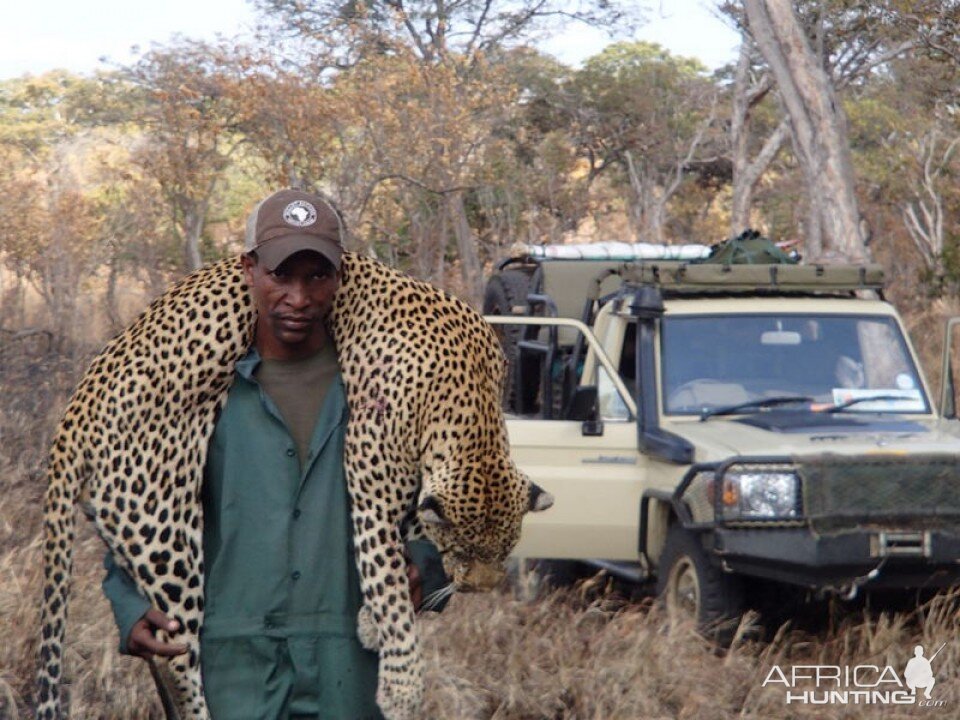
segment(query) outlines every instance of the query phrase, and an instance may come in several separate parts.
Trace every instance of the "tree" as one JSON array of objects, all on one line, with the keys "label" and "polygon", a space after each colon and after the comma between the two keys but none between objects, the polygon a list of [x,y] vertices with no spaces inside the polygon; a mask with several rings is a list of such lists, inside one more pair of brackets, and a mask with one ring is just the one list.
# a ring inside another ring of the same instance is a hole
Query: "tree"
[{"label": "tree", "polygon": [[935,126],[921,135],[912,143],[913,177],[912,196],[904,200],[902,207],[904,223],[921,256],[928,271],[936,281],[942,281],[948,229],[946,225],[945,195],[946,187],[953,183],[952,163],[954,154],[960,144],[960,133],[945,136],[943,129]]},{"label": "tree", "polygon": [[92,187],[96,182],[97,167],[93,156],[100,149],[82,134],[69,141],[61,141],[49,154],[43,166],[22,169],[5,177],[0,194],[0,246],[20,277],[25,278],[41,297],[48,312],[55,345],[59,351],[69,351],[78,319],[78,303],[83,284],[88,281],[104,258],[105,251],[100,230],[103,216],[102,207]]},{"label": "tree", "polygon": [[[750,215],[756,185],[778,154],[789,134],[789,120],[785,117],[777,122],[773,130],[768,132],[762,140],[751,142],[754,138],[751,130],[757,113],[774,88],[773,81],[769,73],[757,70],[753,57],[754,49],[749,34],[743,33],[735,75],[731,105],[730,140],[732,160],[732,193],[730,223],[730,236],[735,236],[752,226]],[[752,144],[758,145],[751,159],[750,152]]]},{"label": "tree", "polygon": [[0,144],[21,154],[26,161],[41,162],[62,142],[90,129],[115,124],[119,118],[120,109],[113,99],[113,92],[117,79],[114,74],[101,73],[89,79],[60,70],[56,70],[40,75],[0,81]]},{"label": "tree", "polygon": [[[257,4],[272,21],[274,36],[292,36],[299,44],[288,56],[296,68],[308,67],[338,92],[348,92],[356,78],[369,78],[354,96],[361,103],[333,119],[337,132],[336,146],[346,157],[355,146],[372,150],[364,159],[377,158],[378,170],[372,172],[361,205],[370,223],[369,209],[378,208],[428,243],[428,247],[411,249],[420,270],[433,278],[445,263],[447,235],[453,236],[464,294],[477,304],[481,297],[483,256],[474,210],[481,188],[474,183],[483,159],[511,111],[502,98],[511,92],[500,79],[499,60],[507,49],[535,33],[572,19],[628,32],[638,17],[636,6],[625,2],[586,2],[574,9],[559,0],[418,0],[322,1],[307,3],[291,0],[262,0]],[[402,197],[408,218],[377,190],[390,188]],[[377,116],[357,118],[355,108],[367,103],[377,107]],[[390,146],[406,142],[410,149],[403,158]],[[397,77],[404,78],[409,87],[389,85]],[[384,75],[370,78],[369,69],[378,68]],[[408,122],[398,127],[391,120],[401,116]],[[383,104],[375,95],[394,100]]]},{"label": "tree", "polygon": [[859,209],[854,187],[854,175],[846,133],[846,121],[829,77],[813,51],[788,0],[743,0],[751,34],[769,64],[790,121],[795,153],[805,176],[815,211],[811,218],[823,235],[823,247],[816,247],[814,239],[820,235],[816,231],[807,235],[808,252],[815,256],[826,250],[835,250],[852,261],[862,261],[867,254]]},{"label": "tree", "polygon": [[361,58],[393,50],[399,44],[426,63],[441,62],[451,55],[460,56],[471,66],[474,60],[499,53],[503,49],[525,42],[539,33],[556,29],[563,24],[573,21],[610,30],[619,35],[628,36],[640,21],[640,6],[623,0],[597,0],[572,4],[561,0],[318,0],[307,3],[300,0],[257,0],[256,5],[269,18],[274,19],[274,32],[323,46],[327,65],[342,69],[352,66]]},{"label": "tree", "polygon": [[572,105],[570,86],[574,71],[556,60],[531,48],[519,47],[503,53],[495,62],[504,82],[513,87],[515,99],[495,128],[496,136],[488,141],[478,187],[471,195],[476,230],[491,253],[502,256],[503,248],[517,241],[559,243],[568,232],[575,231],[590,209],[592,196],[598,199],[600,194],[590,187],[591,180],[583,171],[584,161],[579,156],[571,121]]},{"label": "tree", "polygon": [[717,89],[705,75],[705,69],[696,60],[673,56],[655,43],[614,43],[597,55],[588,59],[571,83],[569,109],[578,147],[588,164],[590,178],[594,179],[613,169],[618,170],[622,188],[628,191],[627,202],[636,235],[644,241],[664,242],[667,207],[697,160],[701,160],[714,137],[717,102]]},{"label": "tree", "polygon": [[235,101],[244,78],[230,50],[200,42],[184,41],[173,46],[148,52],[123,73],[133,87],[128,97],[131,118],[144,133],[143,145],[134,153],[136,163],[159,184],[182,243],[185,269],[192,270],[201,266],[200,241],[212,202],[233,156],[245,140],[240,131],[244,118],[243,108]]},{"label": "tree", "polygon": [[[768,128],[763,140],[754,137],[750,127],[754,98],[766,95],[774,65],[763,67],[750,62],[752,83],[742,75],[744,56],[752,53],[745,40],[758,40],[757,31],[770,41],[770,18],[778,17],[777,27],[784,28],[793,23],[803,31],[792,34],[791,46],[782,32],[763,53],[780,45],[781,68],[787,67],[801,79],[817,77],[809,68],[821,67],[820,83],[825,75],[834,91],[848,94],[868,85],[881,72],[887,72],[892,62],[907,56],[951,57],[957,46],[956,31],[960,17],[960,5],[932,0],[882,0],[866,3],[856,0],[773,0],[746,2],[730,1],[721,3],[721,10],[745,32],[734,97],[731,130],[734,167],[733,230],[745,224],[753,187],[782,142],[783,127]],[[823,197],[836,198],[836,178],[852,178],[842,152],[832,138],[845,122],[835,96],[818,109],[811,105],[806,109],[806,120],[796,114],[800,106],[794,101],[791,105],[778,87],[778,101],[784,109],[784,120],[789,120],[794,153],[807,181],[809,198],[806,231],[808,250],[816,255],[823,244],[823,232],[836,224],[831,221],[824,226],[824,212],[835,218],[835,213],[824,206]],[[811,162],[812,144],[795,134],[812,123],[828,129]],[[851,217],[852,184],[840,179],[851,189],[840,194],[845,208],[841,217]],[[750,9],[756,17],[758,7],[769,17],[754,28]],[[757,150],[753,161],[747,163],[745,153],[748,142]],[[867,241],[869,230],[860,217],[860,241]],[[810,184],[816,177],[835,189],[824,190]],[[798,95],[796,83],[787,93],[795,100]],[[807,71],[799,70],[803,57],[809,66]],[[797,42],[806,38],[806,50]],[[828,237],[827,244],[836,242]]]},{"label": "tree", "polygon": [[39,294],[48,313],[55,343],[59,350],[69,349],[79,315],[78,301],[84,284],[91,278],[107,253],[101,231],[105,209],[103,189],[115,179],[112,166],[116,153],[116,105],[110,101],[113,78],[108,75],[85,78],[58,71],[35,77],[27,77],[0,83],[0,147],[3,151],[3,162],[0,166],[0,255],[16,279],[12,292],[14,324],[24,324],[23,286],[28,284]]},{"label": "tree", "polygon": [[[360,222],[373,229],[375,223],[400,240],[406,232],[411,256],[417,258],[418,270],[433,278],[443,265],[448,235],[455,243],[464,295],[478,303],[482,292],[481,249],[469,215],[468,197],[482,182],[486,150],[496,137],[496,129],[513,106],[514,92],[495,67],[484,66],[467,76],[459,74],[459,63],[452,57],[442,64],[425,65],[410,53],[365,60],[338,78],[333,90],[338,110],[334,120],[338,145],[330,164],[338,163],[340,170],[332,175],[346,185],[348,174],[365,179],[360,200]],[[396,201],[401,199],[405,212],[397,212]],[[382,221],[395,223],[392,232]]]},{"label": "tree", "polygon": [[325,76],[321,65],[306,61],[293,68],[267,49],[237,49],[235,61],[244,79],[233,87],[233,99],[243,116],[238,129],[263,161],[263,173],[270,182],[278,186],[309,187],[327,180],[327,172],[335,140],[333,127],[339,104],[330,89],[331,78]]}]

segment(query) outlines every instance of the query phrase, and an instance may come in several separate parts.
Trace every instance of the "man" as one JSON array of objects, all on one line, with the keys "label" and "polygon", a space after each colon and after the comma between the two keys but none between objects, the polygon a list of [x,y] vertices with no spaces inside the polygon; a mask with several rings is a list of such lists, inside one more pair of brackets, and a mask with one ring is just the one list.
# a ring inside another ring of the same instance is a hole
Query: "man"
[{"label": "man", "polygon": [[[356,616],[361,603],[343,463],[344,432],[348,413],[335,348],[323,325],[339,285],[344,232],[340,216],[323,197],[285,189],[260,202],[248,219],[243,271],[258,313],[254,345],[236,367],[235,379],[209,445],[203,492],[205,577],[205,618],[200,641],[206,699],[214,720],[290,718],[381,718],[375,702],[378,657],[362,648],[356,636]],[[121,651],[143,657],[177,655],[187,648],[155,639],[156,629],[176,630],[176,624],[139,595],[131,579],[107,555],[104,590],[113,607],[121,638]],[[422,574],[436,589],[446,583],[437,551],[426,542],[410,544],[409,573],[414,604],[420,606]]]}]

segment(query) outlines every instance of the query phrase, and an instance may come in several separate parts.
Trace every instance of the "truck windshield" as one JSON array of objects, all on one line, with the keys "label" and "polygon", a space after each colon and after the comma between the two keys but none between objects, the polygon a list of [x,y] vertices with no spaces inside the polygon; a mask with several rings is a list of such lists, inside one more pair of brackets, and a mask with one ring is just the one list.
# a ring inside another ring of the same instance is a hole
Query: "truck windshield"
[{"label": "truck windshield", "polygon": [[[706,410],[780,396],[808,396],[826,408],[850,403],[842,412],[926,413],[929,407],[921,382],[898,325],[892,318],[879,316],[842,316],[746,314],[733,316],[672,316],[663,318],[661,338],[661,362],[664,411],[669,415],[699,414]],[[810,404],[798,404],[796,410],[808,409]]]}]

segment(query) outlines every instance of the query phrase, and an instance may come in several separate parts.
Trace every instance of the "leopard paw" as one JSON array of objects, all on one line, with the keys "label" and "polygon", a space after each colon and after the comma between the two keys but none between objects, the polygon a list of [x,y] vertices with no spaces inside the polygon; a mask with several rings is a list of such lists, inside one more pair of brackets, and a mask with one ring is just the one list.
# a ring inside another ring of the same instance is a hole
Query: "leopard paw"
[{"label": "leopard paw", "polygon": [[422,680],[419,674],[415,672],[399,670],[392,670],[381,665],[381,671],[378,679],[377,702],[386,720],[415,720],[420,717],[420,712],[423,696],[423,687]]},{"label": "leopard paw", "polygon": [[365,649],[375,651],[380,650],[381,642],[379,630],[374,620],[372,612],[368,606],[363,605],[358,612],[357,623],[357,632],[358,638],[361,644]]}]

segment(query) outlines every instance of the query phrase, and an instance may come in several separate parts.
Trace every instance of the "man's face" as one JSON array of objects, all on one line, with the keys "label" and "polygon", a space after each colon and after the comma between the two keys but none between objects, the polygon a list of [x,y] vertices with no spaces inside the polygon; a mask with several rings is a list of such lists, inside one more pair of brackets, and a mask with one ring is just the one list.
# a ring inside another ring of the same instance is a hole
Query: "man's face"
[{"label": "man's face", "polygon": [[256,346],[262,357],[270,359],[292,360],[310,356],[322,347],[327,338],[323,321],[331,309],[334,295],[339,287],[339,274],[327,260],[316,252],[303,251],[293,254],[271,272],[249,254],[242,256],[244,274],[258,312]]}]

